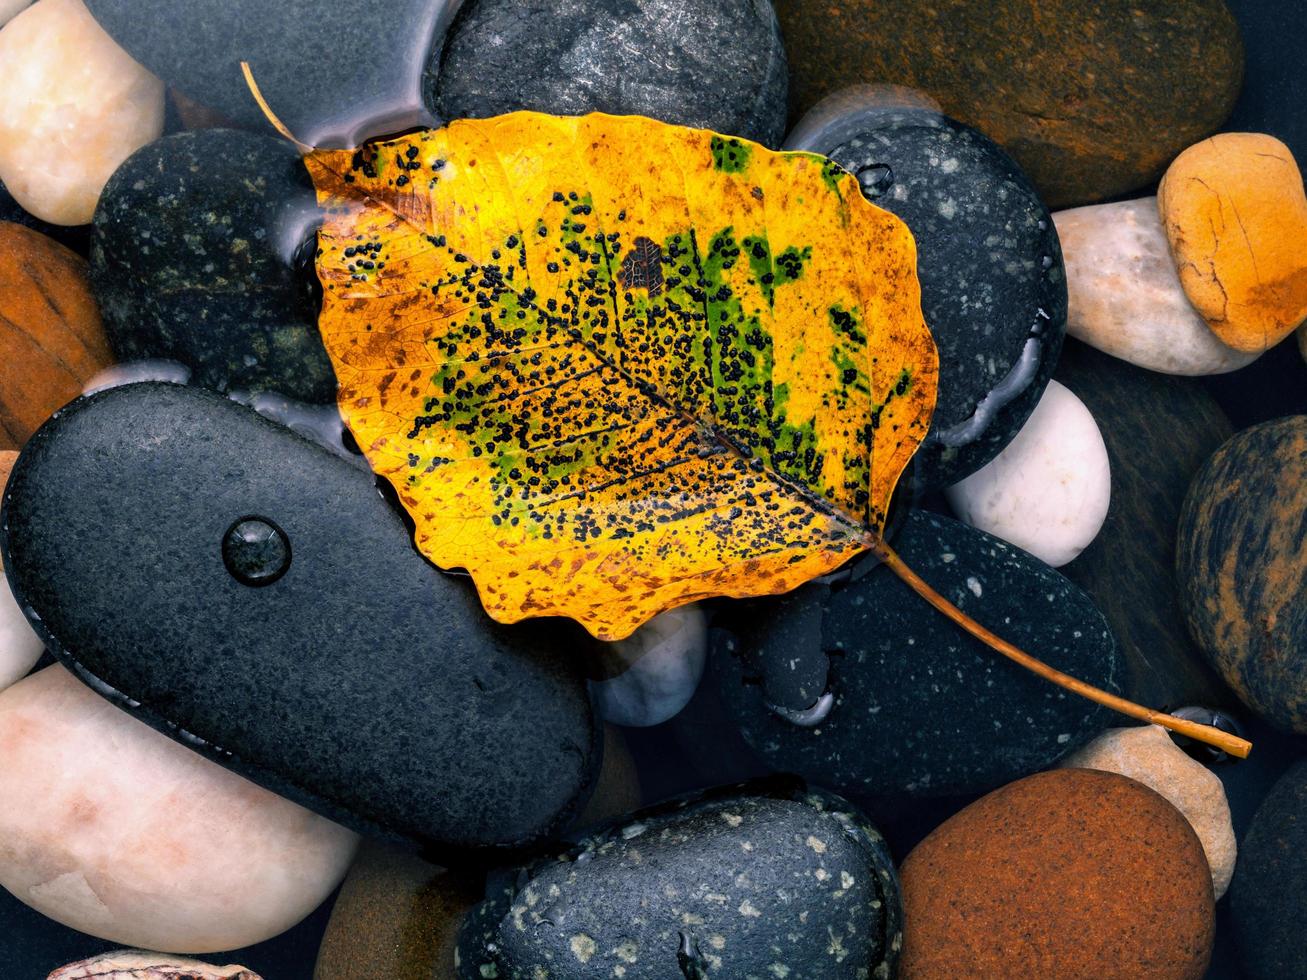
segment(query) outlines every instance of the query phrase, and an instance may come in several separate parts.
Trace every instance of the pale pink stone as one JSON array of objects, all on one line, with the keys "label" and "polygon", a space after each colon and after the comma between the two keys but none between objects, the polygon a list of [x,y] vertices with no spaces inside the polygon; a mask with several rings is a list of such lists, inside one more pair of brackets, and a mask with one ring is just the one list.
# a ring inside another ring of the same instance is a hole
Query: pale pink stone
[{"label": "pale pink stone", "polygon": [[358,842],[354,834],[241,778],[144,725],[86,688],[61,666],[38,671],[0,694],[0,884],[34,909],[73,928],[125,945],[183,953],[202,953],[251,945],[286,931],[319,905],[342,879]]},{"label": "pale pink stone", "polygon": [[79,0],[39,0],[0,29],[0,65],[4,65],[4,98],[0,102],[0,178],[14,198],[29,212],[56,225],[81,225],[90,221],[103,188],[111,175],[131,153],[161,135],[164,118],[164,88],[161,82],[133,60],[105,33]]},{"label": "pale pink stone", "polygon": [[48,975],[47,980],[143,980],[262,980],[255,972],[238,965],[214,966],[197,961],[151,952],[135,950],[120,950],[107,953],[57,969]]}]

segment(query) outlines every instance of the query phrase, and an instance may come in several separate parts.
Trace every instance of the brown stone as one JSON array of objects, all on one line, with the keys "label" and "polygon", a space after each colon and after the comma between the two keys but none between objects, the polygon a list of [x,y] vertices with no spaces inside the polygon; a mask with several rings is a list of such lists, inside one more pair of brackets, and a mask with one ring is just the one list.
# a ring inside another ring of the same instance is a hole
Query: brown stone
[{"label": "brown stone", "polygon": [[17,451],[11,450],[0,451],[0,493],[2,493],[8,481],[10,475],[18,457]]},{"label": "brown stone", "polygon": [[921,89],[938,99],[947,114],[986,133],[1016,158],[1052,209],[1090,203],[1137,189],[1156,179],[1176,153],[1217,129],[1233,108],[1242,79],[1243,51],[1237,25],[1223,0],[934,0],[775,0],[791,68],[792,121],[832,90],[857,82],[901,84]]},{"label": "brown stone", "polygon": [[373,842],[366,842],[350,870],[337,901],[320,948],[314,975],[315,980],[444,980],[454,977],[454,947],[465,912],[482,897],[481,881],[431,865],[413,855]]},{"label": "brown stone", "polygon": [[86,381],[113,361],[88,280],[86,262],[68,248],[37,232],[14,223],[0,222],[0,449],[18,449],[52,413],[80,394]]},{"label": "brown stone", "polygon": [[632,812],[641,806],[642,796],[636,765],[619,728],[607,723],[604,727],[604,754],[599,776],[593,793],[586,806],[573,825],[573,830],[589,827]]},{"label": "brown stone", "polygon": [[1290,150],[1279,140],[1264,134],[1228,133],[1212,137],[1185,150],[1169,167],[1157,192],[1159,211],[1186,295],[1217,336],[1232,349],[1253,353],[1264,351],[1283,340],[1307,319],[1307,261],[1301,244],[1307,233],[1307,200],[1302,175]]},{"label": "brown stone", "polygon": [[1215,934],[1211,877],[1202,846],[1185,817],[1156,792],[1119,774],[1068,768],[1034,775],[989,794],[940,826],[909,855],[901,870],[905,918],[904,947],[899,975],[906,980],[1014,977],[1066,980],[1111,977],[1147,977],[1151,980],[1200,980],[1207,967]]}]

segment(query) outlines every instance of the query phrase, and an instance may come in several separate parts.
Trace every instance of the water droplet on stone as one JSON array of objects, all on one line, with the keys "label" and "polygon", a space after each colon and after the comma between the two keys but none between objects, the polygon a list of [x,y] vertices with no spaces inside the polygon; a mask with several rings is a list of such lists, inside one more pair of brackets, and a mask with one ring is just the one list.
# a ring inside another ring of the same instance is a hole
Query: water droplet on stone
[{"label": "water droplet on stone", "polygon": [[235,522],[224,535],[222,543],[223,561],[231,575],[245,586],[258,587],[272,584],[284,575],[291,563],[291,549],[289,539],[275,523],[260,517],[246,517]]},{"label": "water droplet on stone", "polygon": [[876,163],[862,167],[857,171],[856,176],[865,196],[870,199],[876,198],[887,192],[894,184],[894,175],[892,169],[886,164]]},{"label": "water droplet on stone", "polygon": [[826,692],[809,708],[802,710],[796,710],[784,706],[768,703],[768,708],[774,713],[797,726],[804,727],[814,727],[818,725],[828,717],[835,703],[834,695],[830,692]]}]

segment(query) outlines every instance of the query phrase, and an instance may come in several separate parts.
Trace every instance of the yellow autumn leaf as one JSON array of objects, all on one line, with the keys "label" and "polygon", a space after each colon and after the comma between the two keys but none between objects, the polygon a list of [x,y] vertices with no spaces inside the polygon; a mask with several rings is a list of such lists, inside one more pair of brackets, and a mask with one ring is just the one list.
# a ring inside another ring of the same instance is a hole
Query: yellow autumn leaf
[{"label": "yellow autumn leaf", "polygon": [[702,598],[780,593],[841,565],[881,529],[895,484],[928,429],[936,395],[937,353],[921,312],[914,241],[899,219],[865,201],[855,179],[816,155],[772,152],[752,143],[635,117],[515,115],[463,122],[350,151],[311,150],[305,157],[327,217],[319,237],[318,271],[325,291],[320,328],[340,381],[340,409],[375,471],[390,480],[416,525],[416,545],[438,566],[469,571],[491,616],[506,623],[537,616],[571,616],[601,639],[619,639],[662,610]]}]

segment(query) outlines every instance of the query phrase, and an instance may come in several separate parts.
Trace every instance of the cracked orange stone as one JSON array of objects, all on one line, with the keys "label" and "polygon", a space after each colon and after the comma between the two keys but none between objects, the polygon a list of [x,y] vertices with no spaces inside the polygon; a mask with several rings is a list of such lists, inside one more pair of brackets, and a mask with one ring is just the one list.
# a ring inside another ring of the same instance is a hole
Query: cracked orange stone
[{"label": "cracked orange stone", "polygon": [[1279,343],[1307,319],[1307,255],[1301,246],[1307,234],[1307,202],[1301,172],[1290,150],[1281,141],[1264,134],[1234,133],[1217,135],[1186,150],[1170,166],[1158,191],[1159,210],[1186,295],[1214,332],[1227,345],[1243,352],[1261,352]]}]

